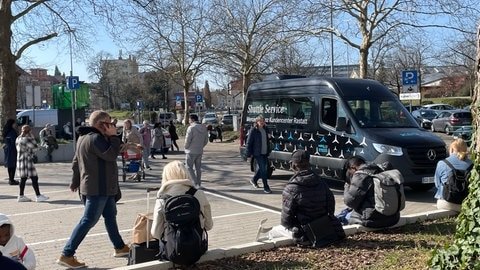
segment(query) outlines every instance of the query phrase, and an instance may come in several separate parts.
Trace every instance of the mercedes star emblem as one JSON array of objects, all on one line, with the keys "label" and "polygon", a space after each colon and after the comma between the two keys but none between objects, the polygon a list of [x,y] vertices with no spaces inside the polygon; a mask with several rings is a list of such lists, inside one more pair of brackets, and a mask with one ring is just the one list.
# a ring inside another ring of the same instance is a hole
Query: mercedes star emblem
[{"label": "mercedes star emblem", "polygon": [[435,150],[431,149],[429,149],[427,153],[427,155],[428,159],[432,161],[435,160],[436,156],[436,154]]}]

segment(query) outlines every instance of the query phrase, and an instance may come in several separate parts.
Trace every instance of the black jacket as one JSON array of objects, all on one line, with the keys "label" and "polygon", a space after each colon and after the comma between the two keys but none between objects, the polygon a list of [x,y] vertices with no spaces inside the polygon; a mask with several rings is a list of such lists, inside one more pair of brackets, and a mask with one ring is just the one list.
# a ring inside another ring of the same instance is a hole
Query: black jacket
[{"label": "black jacket", "polygon": [[[375,210],[374,186],[372,177],[364,173],[353,173],[350,183],[345,183],[344,196],[344,202],[347,207],[354,209],[349,220],[349,224],[360,224],[367,227],[378,228],[393,226],[397,223],[400,217],[400,212],[397,213],[391,216],[386,216],[380,213]],[[361,165],[358,171],[373,174],[383,171],[384,170],[377,165],[372,163],[372,164]]]},{"label": "black jacket", "polygon": [[329,214],[333,215],[335,207],[335,202],[333,194],[325,182],[320,177],[310,170],[306,170],[295,173],[285,187],[282,194],[282,203],[281,224],[288,229],[307,224],[319,217]]},{"label": "black jacket", "polygon": [[[262,155],[261,154],[262,140],[261,134],[262,136],[262,134],[258,127],[254,126],[250,129],[247,140],[247,155],[248,157],[253,156],[253,157]],[[269,135],[269,131],[266,125],[264,127],[266,137],[267,149],[267,155],[269,155],[272,149],[271,148]]]}]

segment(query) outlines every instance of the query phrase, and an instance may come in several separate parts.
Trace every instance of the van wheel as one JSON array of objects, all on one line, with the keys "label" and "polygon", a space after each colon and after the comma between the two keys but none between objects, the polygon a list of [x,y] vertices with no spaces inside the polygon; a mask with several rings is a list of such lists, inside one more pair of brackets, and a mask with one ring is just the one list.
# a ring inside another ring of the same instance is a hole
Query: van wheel
[{"label": "van wheel", "polygon": [[408,186],[415,191],[418,191],[422,192],[427,191],[434,187],[434,184],[412,184]]},{"label": "van wheel", "polygon": [[445,132],[448,136],[449,135],[452,133],[452,127],[448,125],[446,126],[445,127]]}]

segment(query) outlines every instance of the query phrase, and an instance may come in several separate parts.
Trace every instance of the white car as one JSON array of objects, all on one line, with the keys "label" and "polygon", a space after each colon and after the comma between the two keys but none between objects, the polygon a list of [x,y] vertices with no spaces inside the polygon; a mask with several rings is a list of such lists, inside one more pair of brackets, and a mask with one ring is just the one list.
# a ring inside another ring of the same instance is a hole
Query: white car
[{"label": "white car", "polygon": [[[165,140],[165,144],[164,149],[163,149],[165,154],[168,153],[169,150],[172,144],[171,136],[168,130],[164,128],[162,128],[162,130]],[[144,124],[135,124],[132,126],[138,129],[139,129],[144,126],[142,125]],[[153,130],[153,125],[150,124],[151,129]],[[157,149],[157,152],[159,152],[159,149]]]},{"label": "white car", "polygon": [[203,124],[218,124],[218,119],[216,113],[206,113],[203,118],[202,121]]}]

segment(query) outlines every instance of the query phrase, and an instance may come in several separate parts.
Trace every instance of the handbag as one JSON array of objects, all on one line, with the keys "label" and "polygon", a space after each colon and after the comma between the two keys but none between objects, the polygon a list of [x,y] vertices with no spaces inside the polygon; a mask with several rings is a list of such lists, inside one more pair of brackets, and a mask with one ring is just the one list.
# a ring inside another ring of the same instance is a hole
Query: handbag
[{"label": "handbag", "polygon": [[[132,243],[139,244],[144,243],[152,239],[153,239],[153,237],[150,232],[153,221],[152,218],[152,214],[137,214],[137,216],[134,224],[132,238]],[[147,233],[151,235],[148,235],[147,237]]]},{"label": "handbag", "polygon": [[31,159],[34,164],[38,163],[38,156],[36,154],[32,154]]},{"label": "handbag", "polygon": [[311,242],[313,247],[323,247],[328,245],[338,240],[343,239],[345,235],[342,236],[338,234],[337,228],[340,223],[334,216],[329,215],[325,215],[307,224],[301,226],[306,236]]}]

